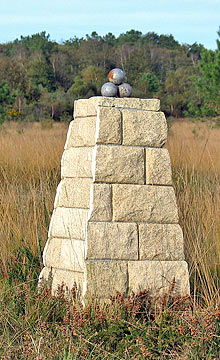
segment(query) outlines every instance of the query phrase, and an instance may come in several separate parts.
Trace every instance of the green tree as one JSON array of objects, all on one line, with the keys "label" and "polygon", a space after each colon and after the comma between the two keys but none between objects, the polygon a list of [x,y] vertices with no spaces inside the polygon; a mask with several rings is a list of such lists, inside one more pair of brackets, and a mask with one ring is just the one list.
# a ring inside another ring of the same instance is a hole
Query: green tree
[{"label": "green tree", "polygon": [[181,66],[183,67],[178,67],[178,69],[174,71],[169,71],[166,78],[163,91],[161,95],[161,101],[163,105],[163,110],[168,114],[176,117],[183,116],[188,109],[188,106],[191,99],[194,99],[194,104],[197,100],[197,97],[194,85],[192,82],[192,76],[194,73],[194,69],[191,67],[187,67]]},{"label": "green tree", "polygon": [[66,40],[63,44],[65,46],[70,48],[79,49],[79,48],[81,45],[83,41],[86,41],[82,38],[79,38],[75,36],[74,37],[69,39],[70,40]]},{"label": "green tree", "polygon": [[160,43],[159,42],[159,35],[157,33],[153,32],[148,32],[147,34],[143,35],[142,40],[142,42],[156,44]]},{"label": "green tree", "polygon": [[[27,118],[30,118],[34,108],[37,120],[45,112],[51,114],[54,119],[58,119],[62,111],[71,113],[74,99],[99,95],[101,86],[107,79],[108,72],[113,68],[118,67],[123,69],[126,74],[126,81],[134,87],[134,96],[145,97],[160,96],[163,109],[169,114],[176,116],[183,116],[187,111],[194,115],[218,115],[220,100],[219,90],[220,66],[220,38],[217,42],[218,46],[217,51],[206,50],[202,45],[197,43],[180,45],[172,35],[158,34],[154,32],[143,34],[137,30],[131,29],[116,37],[111,32],[102,37],[95,31],[83,38],[73,37],[60,44],[50,40],[50,36],[45,31],[28,36],[24,36],[8,44],[0,44],[0,84],[7,83],[9,88],[9,95],[16,93],[19,94],[12,110],[21,109],[24,115],[27,109]],[[12,108],[12,103],[3,100],[2,111]]]},{"label": "green tree", "polygon": [[137,30],[131,29],[133,30],[128,31],[125,33],[120,34],[117,40],[117,42],[119,45],[123,45],[124,43],[128,43],[130,45],[134,45],[140,40],[142,36],[142,32],[141,32]]},{"label": "green tree", "polygon": [[51,93],[50,93],[45,89],[42,90],[42,94],[39,102],[42,106],[43,114],[47,117],[51,117],[53,120],[60,121],[63,116],[65,115],[69,115],[69,120],[71,120],[71,116],[73,111],[73,102],[70,97],[68,93],[67,93],[61,88],[60,88],[55,91]]},{"label": "green tree", "polygon": [[95,88],[96,86],[96,91],[97,93],[100,92],[101,85],[105,82],[105,74],[103,70],[101,68],[94,66],[91,65],[82,70],[81,75],[82,73],[82,78],[83,82],[87,85],[93,85]]},{"label": "green tree", "polygon": [[5,120],[6,116],[6,113],[10,106],[14,103],[16,96],[16,94],[12,94],[11,95],[9,86],[7,82],[4,82],[0,83],[0,123],[2,124]]},{"label": "green tree", "polygon": [[[201,59],[198,63],[199,68],[201,76],[194,78],[196,88],[200,94],[201,98],[201,104],[200,111],[201,109],[201,114],[205,116],[209,115],[211,116],[220,115],[220,42],[218,39],[217,44],[217,50],[215,51],[204,49],[202,54]],[[220,30],[218,34],[220,37]]]},{"label": "green tree", "polygon": [[14,61],[13,59],[5,57],[5,56],[0,57],[0,82],[7,82],[8,84],[10,89],[15,91],[19,89],[21,92],[25,93],[26,87],[26,81],[27,81],[26,77],[26,73],[24,68],[18,61]]},{"label": "green tree", "polygon": [[43,87],[48,89],[48,91],[52,91],[55,89],[54,82],[54,75],[52,67],[50,63],[49,63],[44,59],[40,60],[36,60],[29,63],[28,72],[28,78],[32,88],[38,88],[40,84]]},{"label": "green tree", "polygon": [[158,45],[163,48],[172,49],[176,49],[180,48],[180,44],[174,39],[173,35],[167,35],[161,34],[159,37]]},{"label": "green tree", "polygon": [[31,53],[41,51],[44,57],[48,59],[49,59],[51,53],[53,49],[56,45],[56,43],[50,40],[50,35],[45,33],[47,32],[46,31],[42,31],[44,32],[33,34],[34,35],[23,37],[22,35],[20,40],[16,39],[13,44],[16,44],[21,45]]},{"label": "green tree", "polygon": [[57,89],[61,87],[66,91],[70,88],[73,83],[73,77],[78,71],[78,62],[76,58],[75,50],[73,48],[69,48],[68,51],[66,46],[59,46],[58,50],[53,52],[50,58],[50,63],[52,67],[52,68],[49,69],[53,71],[53,77],[51,78],[52,82],[52,87]]},{"label": "green tree", "polygon": [[116,43],[116,37],[110,32],[104,36],[103,37],[104,42],[111,46],[114,46]]},{"label": "green tree", "polygon": [[192,60],[192,64],[195,66],[201,58],[202,53],[204,50],[205,49],[203,45],[201,44],[197,44],[197,42],[196,42],[191,45],[187,45],[187,56]]},{"label": "green tree", "polygon": [[74,79],[74,83],[73,84],[68,91],[68,95],[72,97],[74,99],[72,100],[85,96],[86,92],[86,87],[81,77],[80,76],[76,76]]},{"label": "green tree", "polygon": [[138,89],[142,91],[145,98],[146,97],[151,97],[157,93],[159,92],[160,86],[159,82],[157,78],[154,74],[150,73],[143,73],[138,82]]},{"label": "green tree", "polygon": [[157,33],[153,32],[148,32],[147,34],[143,35],[141,41],[144,43],[149,43],[153,45],[157,45],[158,47],[170,49],[178,49],[182,46],[174,39],[173,35],[167,35],[163,34],[159,35]]}]

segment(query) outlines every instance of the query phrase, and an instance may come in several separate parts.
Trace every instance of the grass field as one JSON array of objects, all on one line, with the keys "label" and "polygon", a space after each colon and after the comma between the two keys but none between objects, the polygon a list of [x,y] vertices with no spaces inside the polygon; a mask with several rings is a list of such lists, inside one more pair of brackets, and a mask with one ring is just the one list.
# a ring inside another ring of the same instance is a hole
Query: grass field
[{"label": "grass field", "polygon": [[220,282],[220,198],[220,161],[219,156],[220,144],[219,142],[220,130],[211,124],[197,123],[190,123],[186,121],[180,121],[173,124],[170,132],[167,146],[170,152],[173,171],[173,179],[177,200],[181,225],[184,233],[185,243],[185,255],[190,267],[191,283],[191,288],[194,296],[198,296],[204,302],[209,305],[218,294]]},{"label": "grass field", "polygon": [[39,124],[25,125],[10,124],[4,127],[0,133],[0,231],[2,240],[2,250],[0,254],[0,272],[3,277],[8,278],[11,270],[11,265],[17,261],[26,262],[25,258],[20,253],[21,248],[27,247],[35,257],[38,255],[40,250],[44,245],[46,241],[51,212],[52,212],[55,193],[60,177],[60,161],[63,150],[67,129],[67,126],[56,124],[51,128],[42,128]]},{"label": "grass field", "polygon": [[[49,124],[7,124],[0,129],[0,237],[1,241],[0,264],[0,349],[1,359],[133,359],[217,359],[220,354],[219,312],[220,258],[220,141],[220,130],[211,123],[191,122],[181,119],[173,124],[169,132],[167,147],[170,152],[173,169],[173,182],[177,198],[180,220],[185,240],[185,255],[189,264],[192,298],[175,301],[168,299],[159,300],[149,306],[148,298],[142,295],[135,299],[126,300],[119,296],[110,308],[103,310],[93,304],[84,310],[73,302],[69,302],[62,297],[62,290],[59,299],[52,299],[47,288],[37,293],[36,288],[37,278],[41,268],[41,255],[46,239],[56,188],[60,179],[60,162],[67,131],[67,124],[54,124],[50,129]],[[146,318],[146,310],[151,316]]]}]

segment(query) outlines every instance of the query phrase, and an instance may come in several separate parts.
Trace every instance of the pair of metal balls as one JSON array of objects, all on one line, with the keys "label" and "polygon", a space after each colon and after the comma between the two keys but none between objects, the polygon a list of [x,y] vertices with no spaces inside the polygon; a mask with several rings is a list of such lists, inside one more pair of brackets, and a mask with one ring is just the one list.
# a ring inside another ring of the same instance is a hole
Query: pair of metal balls
[{"label": "pair of metal balls", "polygon": [[125,78],[125,74],[124,71],[118,68],[115,68],[110,71],[108,75],[109,82],[106,83],[102,85],[101,92],[102,96],[111,97],[121,97],[119,98],[127,97],[131,97],[133,92],[133,90],[130,84],[124,82]]}]

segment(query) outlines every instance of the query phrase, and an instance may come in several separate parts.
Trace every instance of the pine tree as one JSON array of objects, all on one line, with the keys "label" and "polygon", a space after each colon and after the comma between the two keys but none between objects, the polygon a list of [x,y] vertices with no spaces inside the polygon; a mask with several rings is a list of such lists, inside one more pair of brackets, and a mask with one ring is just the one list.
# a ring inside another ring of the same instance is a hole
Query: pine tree
[{"label": "pine tree", "polygon": [[[220,115],[220,40],[217,40],[217,50],[215,51],[205,49],[202,53],[201,59],[198,64],[200,70],[201,76],[195,80],[196,87],[200,94],[201,98],[201,111],[202,115],[209,115],[211,116]],[[220,37],[220,28],[218,34]]]}]

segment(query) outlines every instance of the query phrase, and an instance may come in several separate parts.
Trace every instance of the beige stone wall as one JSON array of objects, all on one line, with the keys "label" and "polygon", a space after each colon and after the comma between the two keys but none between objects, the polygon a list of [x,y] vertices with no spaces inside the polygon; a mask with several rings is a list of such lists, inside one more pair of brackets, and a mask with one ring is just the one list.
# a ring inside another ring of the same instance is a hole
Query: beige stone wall
[{"label": "beige stone wall", "polygon": [[56,292],[58,285],[64,282],[70,290],[76,282],[80,296],[85,297],[95,296],[101,299],[107,299],[117,291],[127,294],[148,289],[154,294],[160,295],[174,288],[173,293],[183,295],[189,294],[189,278],[187,264],[184,259],[182,230],[178,224],[178,214],[175,195],[172,185],[171,165],[168,151],[163,147],[167,138],[167,126],[164,114],[159,111],[160,103],[157,99],[115,98],[95,97],[75,101],[74,119],[70,125],[61,164],[61,181],[58,187],[46,245],[43,258],[45,267],[40,277],[47,278],[51,272],[52,292]]}]

